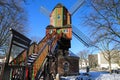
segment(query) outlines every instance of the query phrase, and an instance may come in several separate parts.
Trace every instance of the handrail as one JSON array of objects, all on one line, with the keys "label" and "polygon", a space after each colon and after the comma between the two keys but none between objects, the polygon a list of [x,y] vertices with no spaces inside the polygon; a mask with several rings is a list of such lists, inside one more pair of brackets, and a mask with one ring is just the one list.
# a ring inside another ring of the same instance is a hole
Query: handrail
[{"label": "handrail", "polygon": [[[49,53],[48,50],[50,48],[48,48],[51,43],[53,43],[54,39],[55,38],[57,38],[52,36],[56,36],[56,33],[53,33],[53,34],[46,36],[45,41],[43,41],[40,43],[39,43],[38,47],[41,43],[42,44],[42,48],[40,45],[41,48],[38,48],[41,50],[38,51],[38,55],[35,60],[34,60],[32,64],[33,66],[33,70],[35,70],[34,73],[34,78],[37,74],[37,73],[42,66],[46,58]],[[38,65],[38,63],[39,63],[39,64]]]},{"label": "handrail", "polygon": [[[48,39],[44,45],[41,47],[43,48],[38,51],[38,55],[36,59],[33,63],[34,63],[41,54],[43,50],[44,50],[47,45],[49,45],[49,42],[54,40],[55,37],[54,36],[50,41],[49,37]],[[44,41],[45,38],[51,35],[48,35],[45,37],[44,38],[41,42]],[[52,34],[55,36],[54,33]],[[39,44],[40,44],[40,43],[39,42]]]},{"label": "handrail", "polygon": [[[42,69],[43,69],[44,64],[46,63],[47,60],[47,58],[46,58],[48,54],[49,54],[50,52],[46,53],[43,52],[43,51],[40,51],[38,58],[37,57],[35,61],[39,60],[40,56],[44,55],[45,54],[43,62],[41,62],[41,66],[39,65],[39,70],[37,70],[37,73],[35,74],[35,77],[36,79],[39,78],[41,75],[42,74]],[[44,44],[50,46],[50,45],[53,45],[51,46],[52,47],[51,49],[53,50],[53,49],[56,49],[54,47],[57,42],[57,35],[54,34],[54,36],[50,39],[47,40],[46,44]],[[47,47],[45,46],[43,49],[44,50]],[[34,63],[35,64],[35,62]],[[42,57],[43,58],[43,57]],[[39,64],[40,64],[40,63]]]},{"label": "handrail", "polygon": [[46,58],[43,63],[41,67],[39,69],[36,75],[35,80],[39,80],[43,71],[44,66],[48,59],[49,58]]},{"label": "handrail", "polygon": [[36,61],[41,54],[48,44],[47,42],[46,44],[44,44],[43,48],[38,52],[38,56],[36,58],[33,63]]}]

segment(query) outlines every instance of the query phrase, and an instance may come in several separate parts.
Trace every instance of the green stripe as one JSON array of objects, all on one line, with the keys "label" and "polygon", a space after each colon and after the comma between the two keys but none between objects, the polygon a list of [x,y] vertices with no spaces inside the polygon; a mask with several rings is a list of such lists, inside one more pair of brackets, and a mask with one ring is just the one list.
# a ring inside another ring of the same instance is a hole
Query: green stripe
[{"label": "green stripe", "polygon": [[57,25],[57,7],[55,10],[55,28]]},{"label": "green stripe", "polygon": [[34,80],[34,70],[32,70],[32,80]]},{"label": "green stripe", "polygon": [[63,10],[63,6],[62,9],[62,17],[61,15],[62,19],[61,18],[62,22],[62,26],[61,27],[63,26],[63,21],[64,17],[63,13],[64,15]]}]

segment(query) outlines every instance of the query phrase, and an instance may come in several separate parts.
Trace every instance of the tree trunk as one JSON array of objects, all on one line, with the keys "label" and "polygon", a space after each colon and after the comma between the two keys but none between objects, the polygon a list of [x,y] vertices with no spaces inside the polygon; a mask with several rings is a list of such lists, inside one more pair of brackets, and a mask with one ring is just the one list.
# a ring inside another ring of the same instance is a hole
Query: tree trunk
[{"label": "tree trunk", "polygon": [[109,60],[109,69],[110,75],[112,73],[111,66],[111,60]]},{"label": "tree trunk", "polygon": [[80,60],[80,67],[82,70],[82,60]]}]

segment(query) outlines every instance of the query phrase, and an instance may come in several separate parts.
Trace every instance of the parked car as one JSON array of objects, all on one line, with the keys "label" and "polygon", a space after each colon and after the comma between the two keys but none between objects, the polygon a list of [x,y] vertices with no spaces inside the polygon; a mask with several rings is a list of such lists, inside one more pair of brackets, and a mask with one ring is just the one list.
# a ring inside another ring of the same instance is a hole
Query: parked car
[{"label": "parked car", "polygon": [[115,73],[120,74],[120,69],[115,69],[110,72]]}]

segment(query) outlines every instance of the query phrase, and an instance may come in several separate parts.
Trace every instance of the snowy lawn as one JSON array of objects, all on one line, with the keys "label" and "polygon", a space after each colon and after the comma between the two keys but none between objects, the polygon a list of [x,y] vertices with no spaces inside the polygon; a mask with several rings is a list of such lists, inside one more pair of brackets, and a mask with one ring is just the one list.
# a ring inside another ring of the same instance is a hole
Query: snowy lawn
[{"label": "snowy lawn", "polygon": [[120,74],[101,74],[100,76],[93,80],[120,80]]},{"label": "snowy lawn", "polygon": [[91,71],[90,70],[89,75],[84,75],[85,71],[86,70],[80,70],[80,75],[78,76],[73,76],[61,77],[61,80],[120,80],[120,74],[112,73],[114,74],[109,74],[108,72],[102,71]]}]

